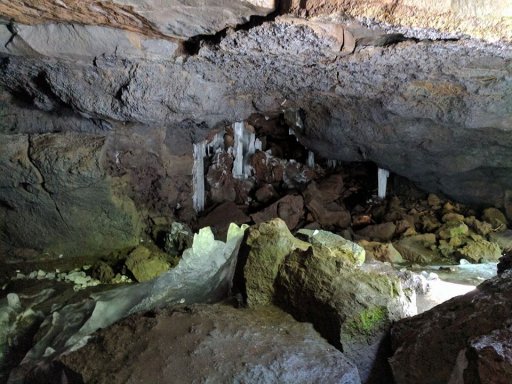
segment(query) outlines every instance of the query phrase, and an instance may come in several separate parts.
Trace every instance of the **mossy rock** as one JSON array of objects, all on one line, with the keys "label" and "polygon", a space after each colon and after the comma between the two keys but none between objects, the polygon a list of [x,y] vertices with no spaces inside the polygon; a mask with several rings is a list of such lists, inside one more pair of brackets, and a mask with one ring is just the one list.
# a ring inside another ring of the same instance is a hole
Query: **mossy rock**
[{"label": "mossy rock", "polygon": [[358,265],[362,265],[365,260],[365,249],[359,245],[340,236],[328,231],[318,230],[302,229],[297,232],[297,236],[308,242],[312,245],[315,254],[320,257],[332,257],[349,264]]},{"label": "mossy rock", "polygon": [[492,225],[495,230],[506,230],[508,222],[505,216],[499,209],[495,208],[488,208],[483,211],[482,220]]},{"label": "mossy rock", "polygon": [[282,219],[277,218],[270,221],[259,224],[249,229],[246,243],[249,249],[244,271],[245,286],[247,298],[247,305],[254,306],[271,303],[274,295],[274,282],[279,270],[280,266],[286,257],[295,251],[304,251],[312,246],[308,243],[300,240],[294,237]]},{"label": "mossy rock", "polygon": [[488,262],[494,262],[498,261],[502,254],[502,251],[498,244],[490,242],[481,237],[473,236],[472,235],[473,239],[469,239],[465,246],[457,250],[457,254],[458,254],[460,258],[463,258],[473,263]]},{"label": "mossy rock", "polygon": [[370,336],[382,329],[388,321],[388,317],[387,308],[382,306],[367,308],[363,310],[352,319],[347,322],[345,328],[350,333],[354,336],[363,335]]},{"label": "mossy rock", "polygon": [[402,256],[406,260],[413,263],[426,264],[432,263],[441,260],[441,255],[436,244],[436,236],[433,234],[420,234],[403,238],[400,241],[393,243],[394,246]]},{"label": "mossy rock", "polygon": [[438,234],[440,238],[445,240],[458,237],[462,237],[468,235],[469,231],[468,226],[464,222],[460,221],[450,221],[446,223],[439,229]]},{"label": "mossy rock", "polygon": [[358,243],[365,249],[366,255],[366,262],[377,260],[384,262],[397,263],[402,263],[405,261],[401,255],[391,243],[370,242],[363,240]]},{"label": "mossy rock", "polygon": [[142,282],[150,280],[169,270],[171,266],[165,259],[161,253],[153,252],[145,246],[137,246],[129,255],[125,263],[126,266],[133,275],[137,281]]}]

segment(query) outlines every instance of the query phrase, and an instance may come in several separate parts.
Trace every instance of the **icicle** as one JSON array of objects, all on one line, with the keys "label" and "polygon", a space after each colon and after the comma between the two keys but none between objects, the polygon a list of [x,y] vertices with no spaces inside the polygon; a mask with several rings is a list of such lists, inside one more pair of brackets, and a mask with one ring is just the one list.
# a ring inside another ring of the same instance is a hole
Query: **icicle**
[{"label": "icicle", "polygon": [[257,139],[255,141],[255,149],[261,151],[262,151],[262,144],[261,140]]},{"label": "icicle", "polygon": [[378,168],[378,197],[383,200],[386,196],[387,182],[387,180],[389,176],[389,171],[384,169]]},{"label": "icicle", "polygon": [[234,125],[234,152],[233,173],[233,177],[238,178],[243,177],[243,146],[244,126],[244,122],[236,122]]},{"label": "icicle", "polygon": [[205,141],[195,144],[193,154],[194,158],[193,171],[193,206],[197,213],[203,211],[205,203],[205,191],[204,168],[204,157],[206,156],[205,147]]},{"label": "icicle", "polygon": [[308,156],[307,163],[308,167],[313,168],[315,167],[315,159],[314,152],[310,151],[308,152]]},{"label": "icicle", "polygon": [[330,168],[336,168],[337,164],[337,160],[327,160],[327,166]]}]

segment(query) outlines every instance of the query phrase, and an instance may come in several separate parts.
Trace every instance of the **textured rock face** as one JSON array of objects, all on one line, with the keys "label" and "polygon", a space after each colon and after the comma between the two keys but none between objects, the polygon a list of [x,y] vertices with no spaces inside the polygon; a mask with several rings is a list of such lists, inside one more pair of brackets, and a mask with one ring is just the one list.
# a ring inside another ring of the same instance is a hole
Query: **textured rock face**
[{"label": "textured rock face", "polygon": [[143,315],[129,318],[98,333],[93,341],[80,350],[60,359],[69,380],[80,375],[85,382],[111,383],[162,382],[215,382],[304,383],[320,382],[356,384],[361,383],[356,366],[319,336],[309,324],[296,322],[288,315],[275,308],[261,308],[257,310],[237,310],[223,305],[211,306],[198,305],[185,310],[148,316]]},{"label": "textured rock face", "polygon": [[[190,180],[192,143],[204,139],[207,130],[221,124],[245,119],[255,112],[298,111],[302,121],[294,132],[302,143],[325,158],[349,161],[371,161],[415,181],[427,190],[441,190],[456,199],[499,206],[509,211],[511,182],[512,50],[509,45],[494,46],[472,41],[435,40],[440,35],[430,35],[434,40],[405,41],[401,35],[366,29],[345,18],[305,20],[281,17],[231,30],[208,39],[196,36],[216,33],[229,26],[246,22],[250,16],[268,14],[274,5],[269,2],[231,2],[227,9],[224,2],[207,1],[208,12],[195,1],[171,1],[155,13],[157,2],[111,1],[63,1],[0,1],[0,14],[15,22],[0,24],[0,133],[6,136],[6,141],[28,140],[28,135],[57,134],[96,135],[104,140],[97,172],[91,176],[88,185],[107,185],[112,191],[98,201],[120,196],[123,203],[119,215],[133,217],[132,202],[145,220],[150,222],[156,214],[192,218]],[[44,196],[28,191],[39,182],[30,179],[24,193],[20,184],[13,185],[10,174],[25,174],[23,163],[8,160],[6,151],[0,152],[0,161],[13,170],[0,176],[10,189],[0,189],[0,214],[9,220],[9,228],[21,228],[27,205],[12,205],[10,196],[19,192],[39,205]],[[356,1],[350,13],[342,2],[300,2],[312,12],[346,10],[348,15],[366,15]],[[40,238],[27,236],[21,241],[13,241],[11,234],[1,236],[6,244],[44,251],[49,247]],[[336,206],[336,217],[328,220],[343,228],[351,220],[342,206]],[[141,232],[115,215],[112,222],[130,237]],[[332,203],[312,201],[320,217]],[[95,194],[81,197],[80,207],[95,204]],[[62,216],[71,215],[75,207],[63,205]],[[69,182],[67,173],[59,179],[65,189]],[[70,222],[71,228],[86,228]]]},{"label": "textured rock face", "polygon": [[13,256],[30,260],[36,256],[29,252],[23,252],[23,248],[37,244],[37,249],[46,252],[48,257],[59,255],[72,256],[94,256],[115,250],[134,246],[138,243],[139,217],[131,201],[118,198],[112,192],[112,185],[101,166],[104,137],[93,135],[71,134],[47,134],[43,135],[0,135],[0,155],[1,221],[0,254],[4,261],[8,254],[7,250],[14,247],[21,251]]},{"label": "textured rock face", "polygon": [[[463,296],[457,297],[415,317],[399,321],[392,329],[392,342],[394,354],[390,361],[396,383],[473,383],[477,382],[504,383],[510,381],[511,366],[510,333],[512,290],[512,275],[509,270],[499,276],[482,284],[474,291]],[[492,379],[489,375],[489,370],[493,371]],[[482,381],[475,381],[478,377]]]},{"label": "textured rock face", "polygon": [[36,24],[52,22],[65,22],[92,25],[101,25],[138,32],[151,36],[185,38],[203,34],[212,34],[229,26],[234,26],[248,20],[251,15],[264,15],[274,10],[274,0],[236,0],[228,2],[220,0],[167,0],[163,2],[155,0],[112,0],[99,2],[91,0],[40,1],[36,0],[23,1],[19,0],[1,0],[0,5],[0,14],[10,19],[27,24]]},{"label": "textured rock face", "polygon": [[314,15],[331,13],[335,11],[346,13],[350,15],[371,18],[390,24],[426,28],[438,29],[456,34],[464,33],[476,37],[495,40],[500,39],[511,41],[512,33],[512,5],[506,0],[489,1],[485,0],[399,0],[395,1],[377,0],[366,1],[362,0],[351,1],[347,0],[287,0],[282,5],[286,10],[301,14]]}]

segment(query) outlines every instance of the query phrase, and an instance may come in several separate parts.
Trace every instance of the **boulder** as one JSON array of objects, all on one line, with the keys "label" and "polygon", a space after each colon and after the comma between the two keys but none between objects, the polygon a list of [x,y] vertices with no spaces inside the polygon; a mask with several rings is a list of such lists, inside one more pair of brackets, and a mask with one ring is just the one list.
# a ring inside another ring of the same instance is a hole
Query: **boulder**
[{"label": "boulder", "polygon": [[370,225],[356,232],[357,235],[369,240],[384,242],[389,241],[393,238],[396,230],[396,225],[390,222],[380,224]]},{"label": "boulder", "polygon": [[365,260],[365,250],[357,244],[331,232],[320,230],[302,229],[297,232],[297,236],[311,244],[316,255],[323,258],[327,258],[331,257],[351,265],[362,265]]},{"label": "boulder", "polygon": [[289,315],[274,307],[266,307],[255,309],[235,309],[226,305],[194,305],[188,307],[149,313],[132,316],[96,333],[93,339],[82,349],[63,356],[54,363],[54,372],[47,382],[60,382],[62,377],[67,378],[67,382],[76,382],[74,378],[81,377],[83,382],[94,382],[100,384],[114,384],[131,382],[158,383],[281,383],[285,384],[332,383],[361,384],[356,366],[340,352],[327,343],[313,328],[310,324],[297,322]]},{"label": "boulder", "polygon": [[415,300],[405,294],[397,277],[348,265],[342,257],[335,257],[322,252],[323,246],[314,244],[305,252],[294,252],[287,257],[279,271],[275,284],[276,288],[276,301],[281,307],[294,315],[298,320],[312,322],[317,330],[330,342],[356,363],[363,382],[386,382],[386,336],[392,322],[416,313]]},{"label": "boulder", "polygon": [[430,207],[436,208],[440,208],[442,202],[441,200],[436,194],[430,193],[427,198],[427,201]]},{"label": "boulder", "polygon": [[287,195],[265,209],[250,216],[254,222],[258,224],[272,219],[278,217],[285,221],[289,229],[292,230],[297,227],[297,226],[304,215],[304,201],[301,195]]},{"label": "boulder", "polygon": [[373,260],[377,260],[382,262],[399,263],[405,262],[401,255],[391,243],[370,242],[363,240],[358,243],[366,250],[366,261],[368,262]]},{"label": "boulder", "polygon": [[311,212],[315,220],[323,227],[336,227],[345,228],[349,226],[351,222],[351,216],[349,211],[342,206],[334,202],[324,203],[316,197],[312,197],[306,204],[307,207]]},{"label": "boulder", "polygon": [[497,262],[501,256],[502,251],[498,244],[490,242],[486,240],[482,237],[477,235],[473,235],[466,243],[463,247],[458,249],[457,252],[458,256],[467,260],[473,263],[488,262]]},{"label": "boulder", "polygon": [[507,220],[505,216],[499,209],[490,207],[484,210],[482,214],[482,220],[487,222],[491,224],[494,228],[495,229],[506,229],[507,224]]},{"label": "boulder", "polygon": [[255,192],[255,197],[258,202],[262,203],[266,203],[278,196],[278,195],[274,187],[270,184],[265,184]]},{"label": "boulder", "polygon": [[459,352],[458,363],[451,375],[450,380],[450,384],[468,384],[478,382],[478,383],[509,384],[512,377],[512,326],[508,326],[494,331],[489,334],[477,337],[471,340],[466,350]]},{"label": "boulder", "polygon": [[172,256],[176,256],[182,254],[184,250],[191,247],[193,242],[193,234],[190,228],[185,224],[177,222],[173,222],[170,229],[165,238],[164,248],[167,253]]},{"label": "boulder", "polygon": [[297,250],[304,251],[310,247],[310,244],[295,238],[291,233],[283,220],[277,218],[268,222],[262,223],[250,228],[248,232],[246,243],[249,249],[243,272],[245,283],[245,291],[248,305],[253,306],[271,303],[274,296],[274,282],[278,274],[279,268],[286,257]]},{"label": "boulder", "polygon": [[492,232],[493,230],[493,226],[487,222],[478,220],[474,216],[470,216],[466,218],[465,217],[464,221],[470,228],[478,234],[482,236],[486,236]]},{"label": "boulder", "polygon": [[111,283],[113,278],[114,278],[114,272],[111,266],[105,262],[103,261],[98,261],[93,267],[91,272],[91,276],[95,279],[99,280],[103,283],[107,284]]},{"label": "boulder", "polygon": [[205,216],[199,219],[199,227],[211,227],[217,239],[225,240],[229,227],[231,223],[244,224],[250,222],[250,218],[246,215],[244,211],[233,202],[225,202],[215,208]]},{"label": "boulder", "polygon": [[410,236],[393,243],[394,246],[405,260],[415,263],[424,264],[431,263],[440,259],[440,254],[436,245],[436,238],[434,234],[429,233]]},{"label": "boulder", "polygon": [[[499,335],[511,335],[507,329],[503,330],[512,320],[512,271],[507,271],[500,275],[484,282],[473,291],[445,302],[420,315],[399,321],[393,327],[391,332],[393,355],[390,362],[396,384],[475,383],[510,383],[510,376],[499,376],[499,373],[506,373],[510,361],[509,336],[505,344]],[[482,371],[477,374],[490,381],[475,381],[479,377],[472,374],[475,364],[458,364],[458,358],[461,354],[466,354],[466,349],[475,351],[475,347],[486,335],[490,335],[482,346],[477,348],[479,357],[472,357],[469,353],[469,361],[481,363],[478,369],[495,368],[497,373],[491,379]],[[500,344],[504,346],[502,353],[489,367],[484,365],[495,352],[500,350]],[[463,370],[460,381],[450,381],[450,377]],[[483,352],[492,340],[499,340],[484,354]]]},{"label": "boulder", "polygon": [[133,275],[137,281],[142,282],[150,280],[169,270],[170,266],[169,264],[162,255],[156,254],[149,249],[143,246],[138,246],[130,253],[125,263],[126,266]]},{"label": "boulder", "polygon": [[512,251],[512,230],[508,229],[508,230],[501,232],[496,232],[490,233],[489,238],[490,241],[500,246],[503,250],[508,251]]},{"label": "boulder", "polygon": [[441,227],[437,233],[440,238],[445,240],[448,239],[466,236],[469,232],[468,226],[461,221],[449,221],[441,226]]}]

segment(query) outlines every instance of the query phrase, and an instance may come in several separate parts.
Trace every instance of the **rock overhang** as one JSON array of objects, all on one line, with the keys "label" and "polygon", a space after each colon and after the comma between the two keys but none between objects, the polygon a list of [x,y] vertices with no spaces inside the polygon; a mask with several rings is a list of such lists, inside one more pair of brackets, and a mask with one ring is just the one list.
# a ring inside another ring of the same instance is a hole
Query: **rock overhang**
[{"label": "rock overhang", "polygon": [[[472,39],[454,39],[442,33],[412,29],[399,33],[391,28],[344,16],[301,18],[271,14],[271,7],[256,12],[253,5],[236,3],[248,12],[234,22],[229,18],[196,33],[197,50],[189,53],[184,44],[190,36],[184,33],[178,37],[164,34],[154,26],[134,28],[114,16],[108,23],[96,22],[83,23],[79,12],[68,6],[66,17],[40,9],[42,24],[21,18],[0,25],[2,106],[4,111],[2,133],[29,134],[66,131],[101,134],[108,138],[135,125],[153,146],[170,130],[182,132],[186,124],[188,130],[180,140],[180,153],[208,129],[227,122],[242,121],[257,112],[264,115],[300,110],[304,128],[294,133],[305,146],[327,158],[348,161],[372,161],[416,182],[427,190],[444,192],[463,201],[501,206],[510,202],[512,158],[509,154],[512,143],[512,47],[505,41],[493,44]],[[104,13],[114,4],[130,2],[101,2]],[[246,22],[254,15],[264,15],[256,22]],[[62,3],[79,7],[85,4],[66,1]],[[215,13],[191,10],[215,18]],[[43,7],[58,2],[38,2]],[[115,148],[100,149],[115,154]],[[203,36],[203,31],[212,34],[212,38]],[[0,5],[0,13],[9,16]]]}]

